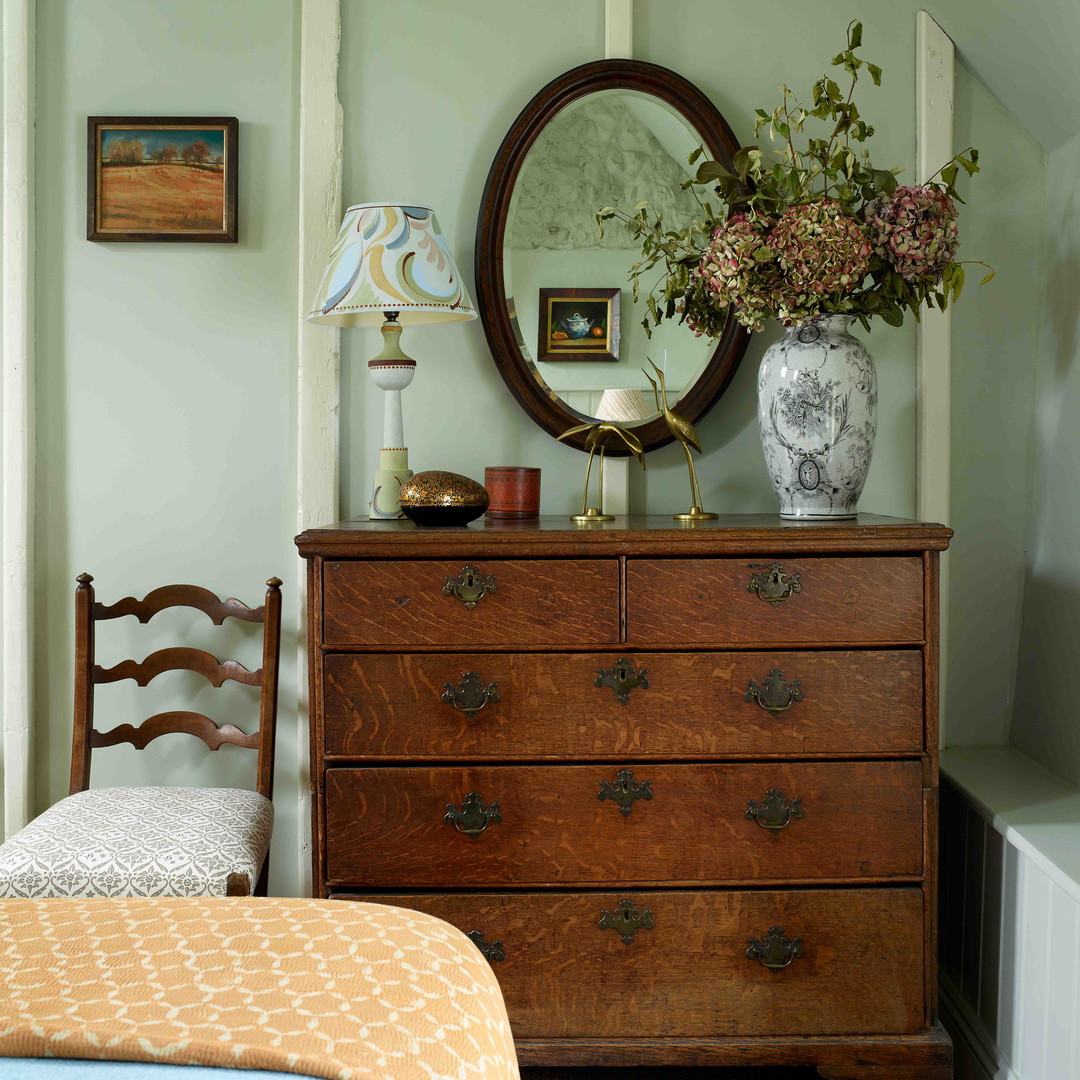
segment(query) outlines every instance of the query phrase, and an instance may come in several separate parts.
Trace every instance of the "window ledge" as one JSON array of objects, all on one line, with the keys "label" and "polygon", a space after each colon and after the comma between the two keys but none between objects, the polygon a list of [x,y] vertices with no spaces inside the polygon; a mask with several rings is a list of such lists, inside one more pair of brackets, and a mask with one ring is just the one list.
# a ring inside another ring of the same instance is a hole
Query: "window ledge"
[{"label": "window ledge", "polygon": [[971,802],[982,816],[1015,847],[1026,855],[1070,895],[1080,903],[1080,791],[1013,747],[1004,746],[951,747],[940,754],[940,766],[943,773]]}]

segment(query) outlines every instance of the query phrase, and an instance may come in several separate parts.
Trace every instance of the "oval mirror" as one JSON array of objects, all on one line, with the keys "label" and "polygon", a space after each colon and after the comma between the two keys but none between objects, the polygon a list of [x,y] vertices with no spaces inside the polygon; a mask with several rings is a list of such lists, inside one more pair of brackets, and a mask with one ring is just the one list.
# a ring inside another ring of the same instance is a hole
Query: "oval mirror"
[{"label": "oval mirror", "polygon": [[[725,391],[745,350],[749,335],[730,317],[718,342],[698,336],[674,319],[659,324],[649,338],[641,324],[647,312],[643,300],[659,276],[659,268],[640,280],[641,303],[633,304],[629,270],[641,257],[639,244],[617,220],[609,222],[601,239],[595,213],[608,204],[630,213],[646,199],[671,228],[685,228],[701,215],[695,192],[681,186],[695,173],[687,158],[698,147],[730,169],[738,144],[721,114],[695,86],[668,69],[641,62],[619,59],[593,62],[571,70],[544,87],[524,109],[504,139],[490,170],[481,206],[475,254],[478,309],[496,365],[511,392],[532,419],[554,436],[591,419],[610,419],[632,427],[647,451],[672,441],[644,372],[650,359],[664,372],[670,407],[695,424]],[[607,453],[627,453],[620,440],[610,440]],[[584,433],[564,441],[584,450]]]}]

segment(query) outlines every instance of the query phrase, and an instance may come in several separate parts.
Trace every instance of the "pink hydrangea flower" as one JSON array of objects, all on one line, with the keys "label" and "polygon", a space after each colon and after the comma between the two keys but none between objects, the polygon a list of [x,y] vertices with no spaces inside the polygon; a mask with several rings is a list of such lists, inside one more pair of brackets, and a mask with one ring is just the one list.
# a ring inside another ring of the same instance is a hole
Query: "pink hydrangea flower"
[{"label": "pink hydrangea flower", "polygon": [[713,236],[694,274],[704,282],[710,296],[719,307],[732,306],[740,323],[750,329],[761,330],[764,319],[771,317],[770,298],[777,267],[767,249],[766,239],[774,220],[766,217],[752,218],[746,214],[737,214],[713,231]]},{"label": "pink hydrangea flower", "polygon": [[837,201],[826,198],[813,203],[788,207],[767,237],[767,245],[772,251],[782,271],[777,277],[773,298],[776,315],[786,326],[794,325],[821,313],[825,300],[840,301],[860,287],[869,270],[872,248],[862,225]]},{"label": "pink hydrangea flower", "polygon": [[934,185],[917,187],[898,187],[891,197],[878,199],[868,205],[865,213],[875,253],[891,265],[908,282],[915,285],[935,285],[941,280],[943,269],[954,259],[959,245],[957,208],[945,191]]}]

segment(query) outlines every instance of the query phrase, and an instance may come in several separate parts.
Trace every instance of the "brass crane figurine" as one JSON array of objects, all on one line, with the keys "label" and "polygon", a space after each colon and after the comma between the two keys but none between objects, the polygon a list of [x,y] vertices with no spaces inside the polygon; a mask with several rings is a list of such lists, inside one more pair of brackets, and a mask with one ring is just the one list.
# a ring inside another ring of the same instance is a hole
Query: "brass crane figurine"
[{"label": "brass crane figurine", "polygon": [[691,454],[690,447],[694,448],[698,453],[702,452],[700,441],[693,425],[683,417],[673,412],[668,405],[664,373],[651,359],[647,358],[657,377],[659,384],[643,368],[642,370],[652,387],[657,408],[661,412],[669,431],[682,447],[685,454],[689,470],[692,503],[689,512],[674,514],[673,518],[678,521],[693,522],[717,518],[718,514],[702,511],[701,506],[701,498],[694,461]]},{"label": "brass crane figurine", "polygon": [[[605,514],[603,508],[603,468],[604,450],[607,442],[613,434],[617,434],[645,469],[644,451],[641,443],[637,436],[616,424],[607,420],[573,426],[556,438],[560,440],[583,431],[588,431],[585,441],[589,454],[585,479],[581,514],[571,515],[571,520],[579,522],[598,522],[614,520],[614,515]],[[599,449],[599,478],[597,506],[593,507],[588,506],[589,484],[592,462]]]}]

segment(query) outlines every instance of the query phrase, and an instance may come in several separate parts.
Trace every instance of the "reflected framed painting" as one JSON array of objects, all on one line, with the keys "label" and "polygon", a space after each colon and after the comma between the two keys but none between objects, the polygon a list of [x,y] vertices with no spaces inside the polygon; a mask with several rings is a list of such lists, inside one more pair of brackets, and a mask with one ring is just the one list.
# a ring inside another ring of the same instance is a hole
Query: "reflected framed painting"
[{"label": "reflected framed painting", "polygon": [[87,240],[103,242],[140,242],[237,243],[238,121],[233,117],[91,117],[87,126]]},{"label": "reflected framed painting", "polygon": [[539,344],[537,357],[538,361],[617,361],[619,357],[620,335],[620,289],[585,288],[540,288],[539,293]]}]

